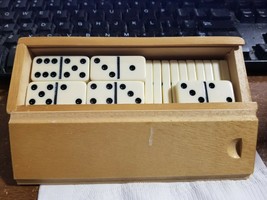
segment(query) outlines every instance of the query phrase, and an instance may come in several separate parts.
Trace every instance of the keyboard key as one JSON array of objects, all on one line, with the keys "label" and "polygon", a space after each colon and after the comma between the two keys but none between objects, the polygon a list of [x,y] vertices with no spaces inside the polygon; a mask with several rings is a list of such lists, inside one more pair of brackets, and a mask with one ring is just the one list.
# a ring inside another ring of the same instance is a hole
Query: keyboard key
[{"label": "keyboard key", "polygon": [[116,10],[120,10],[120,11],[129,9],[130,8],[128,2],[124,0],[116,0],[114,3],[114,9]]},{"label": "keyboard key", "polygon": [[145,5],[145,1],[141,0],[132,0],[134,1],[130,1],[130,8],[138,10],[141,10],[145,8],[146,6]]},{"label": "keyboard key", "polygon": [[155,11],[152,9],[146,9],[148,8],[141,10],[140,15],[142,18],[142,20],[146,21],[151,20],[156,20],[156,18]]},{"label": "keyboard key", "polygon": [[72,24],[69,22],[58,22],[56,23],[55,24],[55,33],[61,34],[62,33],[71,33],[72,29]]},{"label": "keyboard key", "polygon": [[210,9],[210,15],[211,19],[216,20],[227,20],[231,19],[231,15],[229,10],[227,9],[212,9],[214,8]]},{"label": "keyboard key", "polygon": [[8,23],[12,23],[16,22],[17,17],[17,13],[13,11],[9,12],[10,11],[1,11],[0,14],[0,22],[2,22],[2,24]]},{"label": "keyboard key", "polygon": [[110,22],[109,25],[110,32],[112,33],[125,32],[126,30],[126,23],[122,21],[112,21],[114,22]]},{"label": "keyboard key", "polygon": [[97,9],[100,10],[109,10],[113,9],[113,5],[108,1],[99,1],[97,4]]},{"label": "keyboard key", "polygon": [[34,16],[32,11],[20,11],[19,13],[19,17],[18,21],[21,23],[26,23],[33,22],[34,20]]},{"label": "keyboard key", "polygon": [[34,32],[36,25],[33,23],[24,23],[20,24],[20,26],[18,32],[19,34],[24,33],[30,34],[34,33]]},{"label": "keyboard key", "polygon": [[127,24],[127,28],[128,32],[144,32],[144,25],[142,21],[138,21],[132,20],[134,21],[129,21]]},{"label": "keyboard key", "polygon": [[61,9],[60,4],[60,0],[49,0],[45,1],[46,3],[47,9],[50,10],[57,10]]},{"label": "keyboard key", "polygon": [[191,12],[192,10],[188,8],[180,8],[182,9],[178,9],[176,10],[177,20],[181,21],[180,20],[190,19]]},{"label": "keyboard key", "polygon": [[4,45],[9,47],[12,46],[16,45],[19,38],[19,35],[9,34],[11,35],[7,35]]},{"label": "keyboard key", "polygon": [[45,34],[52,33],[53,25],[52,23],[48,22],[41,22],[37,24],[37,32],[35,33],[39,33],[40,35],[40,33]]},{"label": "keyboard key", "polygon": [[88,12],[88,19],[91,21],[104,21],[104,13],[105,12],[96,10],[92,10]]},{"label": "keyboard key", "polygon": [[79,21],[78,23],[77,21],[75,25],[74,23],[73,33],[82,33],[80,34],[90,33],[90,24],[87,22],[83,22]]},{"label": "keyboard key", "polygon": [[261,60],[267,60],[267,44],[257,44],[257,45],[253,47],[255,51],[255,53],[258,59],[259,58]]},{"label": "keyboard key", "polygon": [[65,9],[69,11],[76,10],[78,9],[78,4],[77,0],[69,0],[65,1],[62,1],[63,5],[63,9]]},{"label": "keyboard key", "polygon": [[55,22],[59,22],[59,21],[63,22],[63,21],[65,22],[69,20],[69,12],[68,12],[65,10],[57,10],[53,12],[53,21]]},{"label": "keyboard key", "polygon": [[162,30],[161,23],[157,20],[150,20],[146,22],[145,25],[145,31],[148,32],[152,32],[156,33],[157,32],[161,32]]},{"label": "keyboard key", "polygon": [[168,12],[170,11],[164,8],[161,8],[158,13],[158,16],[159,20],[163,21],[166,20],[173,20],[173,13],[172,12]]},{"label": "keyboard key", "polygon": [[228,20],[220,21],[209,20],[205,20],[200,22],[200,26],[204,31],[221,30],[235,30],[235,28],[233,22]]},{"label": "keyboard key", "polygon": [[126,22],[131,21],[138,21],[139,19],[139,11],[138,11],[134,9],[130,9],[126,10],[123,14],[123,18]]},{"label": "keyboard key", "polygon": [[206,10],[201,8],[198,8],[193,10],[193,15],[195,19],[199,20],[203,19],[207,19],[207,14]]},{"label": "keyboard key", "polygon": [[3,11],[7,11],[10,6],[10,5],[12,1],[13,0],[1,0],[0,3],[0,10]]},{"label": "keyboard key", "polygon": [[267,23],[267,9],[256,9],[256,22],[259,23]]},{"label": "keyboard key", "polygon": [[95,21],[95,22],[90,25],[92,25],[91,32],[92,34],[101,33],[99,34],[103,33],[101,34],[105,33],[109,33],[108,29],[108,25],[107,22],[97,21]]},{"label": "keyboard key", "polygon": [[13,4],[13,9],[16,10],[27,10],[27,5],[28,1],[26,0],[16,0]]},{"label": "keyboard key", "polygon": [[52,17],[52,13],[50,11],[46,10],[40,10],[42,11],[38,11],[36,14],[36,18],[35,19],[36,23],[41,22],[50,22]]},{"label": "keyboard key", "polygon": [[255,16],[253,11],[252,10],[252,9],[247,8],[249,9],[240,9],[237,13],[236,15],[237,17],[240,21],[240,22],[245,23],[254,23],[255,21]]},{"label": "keyboard key", "polygon": [[87,10],[95,10],[96,8],[96,4],[94,2],[86,0],[80,0],[80,9]]},{"label": "keyboard key", "polygon": [[152,1],[148,1],[146,4],[147,8],[154,10],[157,10],[161,8],[161,1],[155,0],[150,0]]},{"label": "keyboard key", "polygon": [[30,10],[36,11],[41,10],[44,8],[44,0],[33,0],[31,4],[30,5]]},{"label": "keyboard key", "polygon": [[83,10],[74,10],[74,11],[71,15],[71,21],[73,22],[82,21],[86,21],[87,19],[87,15],[85,11]]},{"label": "keyboard key", "polygon": [[13,24],[4,24],[2,25],[0,30],[4,33],[12,33],[17,31],[18,26],[16,24],[12,23]]},{"label": "keyboard key", "polygon": [[185,0],[182,4],[182,6],[180,7],[185,8],[195,8],[197,3],[196,1],[190,0]]},{"label": "keyboard key", "polygon": [[106,21],[112,22],[113,21],[121,21],[122,19],[122,12],[118,10],[110,9],[112,10],[108,10],[105,14],[105,17]]}]

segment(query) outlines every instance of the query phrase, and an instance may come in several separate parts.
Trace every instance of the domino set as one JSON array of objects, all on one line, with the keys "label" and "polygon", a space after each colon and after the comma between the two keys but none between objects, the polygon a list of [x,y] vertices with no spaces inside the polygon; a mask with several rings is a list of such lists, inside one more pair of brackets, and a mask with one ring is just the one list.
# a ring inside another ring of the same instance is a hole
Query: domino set
[{"label": "domino set", "polygon": [[[150,181],[170,181],[198,179],[245,178],[253,173],[257,138],[258,120],[256,115],[257,105],[251,98],[242,52],[243,39],[235,37],[122,38],[44,37],[20,38],[17,46],[7,104],[7,111],[10,115],[9,130],[13,174],[17,184],[68,183]],[[131,55],[138,56],[133,59],[129,59]]]},{"label": "domino set", "polygon": [[[232,85],[229,79],[229,72],[226,60],[184,60],[173,60],[169,61],[165,60],[147,60],[142,56],[93,56],[91,59],[86,56],[38,56],[33,59],[31,74],[31,82],[28,87],[25,105],[78,104],[128,104],[159,103],[193,103],[216,102],[234,102],[235,100]],[[189,87],[180,87],[188,84]],[[228,79],[221,81],[222,77]],[[225,77],[220,75],[224,73]],[[220,93],[225,90],[224,94]],[[206,87],[212,85],[213,87]]]}]

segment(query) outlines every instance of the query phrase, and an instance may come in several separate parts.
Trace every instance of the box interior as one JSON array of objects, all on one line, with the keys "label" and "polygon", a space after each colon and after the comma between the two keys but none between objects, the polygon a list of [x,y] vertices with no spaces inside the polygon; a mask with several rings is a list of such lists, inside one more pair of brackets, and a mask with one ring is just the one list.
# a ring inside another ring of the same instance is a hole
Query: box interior
[{"label": "box interior", "polygon": [[[47,46],[49,47],[32,46],[28,46],[22,43],[18,45],[16,56],[15,65],[16,70],[13,75],[19,78],[11,86],[14,92],[18,91],[17,99],[15,103],[15,111],[24,110],[44,110],[43,106],[25,106],[24,103],[26,94],[27,86],[30,81],[31,64],[34,57],[42,55],[81,55],[88,56],[89,58],[95,55],[141,55],[147,59],[169,60],[173,59],[175,60],[192,59],[194,60],[199,59],[203,60],[208,59],[225,59],[228,63],[230,76],[233,86],[235,94],[236,103],[243,102],[251,102],[251,98],[246,87],[241,82],[246,80],[246,72],[240,75],[240,71],[243,72],[245,68],[241,58],[239,54],[242,54],[242,49],[238,46],[198,46],[194,47],[188,46],[180,46],[164,47],[156,46],[142,47],[137,45],[129,47],[105,47],[101,46],[97,47],[88,45],[84,47],[71,46],[67,47],[59,47],[55,45],[55,47]],[[64,108],[64,110],[68,109],[72,110],[78,107],[84,107],[84,109],[89,110],[94,106],[97,108],[106,109],[114,108],[118,109],[118,106],[114,105],[105,105],[99,106],[86,104],[88,105],[80,105],[70,106],[52,105],[48,106],[53,110],[55,106]],[[150,109],[147,103],[140,105],[131,105],[130,107],[138,109]],[[167,109],[171,104],[161,104],[156,107],[162,109]],[[215,108],[217,103],[212,103],[211,107]],[[119,109],[128,109],[123,106]],[[187,107],[190,107],[189,103]],[[203,105],[199,105],[200,108]],[[45,110],[49,110],[47,107]]]}]

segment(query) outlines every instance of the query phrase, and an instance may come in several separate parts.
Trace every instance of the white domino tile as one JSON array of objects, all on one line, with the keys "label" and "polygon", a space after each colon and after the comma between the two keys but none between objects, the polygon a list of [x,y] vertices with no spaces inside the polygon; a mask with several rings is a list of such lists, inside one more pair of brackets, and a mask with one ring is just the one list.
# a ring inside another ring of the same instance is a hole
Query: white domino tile
[{"label": "white domino tile", "polygon": [[162,102],[162,83],[161,66],[161,61],[159,60],[153,60],[153,73],[154,71],[153,76],[153,85],[154,101],[153,99],[154,103],[155,104],[161,104]]},{"label": "white domino tile", "polygon": [[207,89],[208,98],[210,103],[215,102],[235,102],[234,91],[232,85],[233,84],[229,81],[223,80],[225,81],[220,80],[222,81],[207,81],[206,84],[206,91]]},{"label": "white domino tile", "polygon": [[48,81],[59,80],[61,75],[60,74],[60,56],[38,56],[34,58],[32,62],[31,75],[31,80],[34,81]]},{"label": "white domino tile", "polygon": [[179,81],[175,87],[176,95],[177,104],[178,103],[203,103],[207,102],[207,98],[203,81]]},{"label": "white domino tile", "polygon": [[195,62],[196,66],[197,80],[202,81],[206,80],[205,74],[205,70],[203,60],[196,60]]},{"label": "white domino tile", "polygon": [[203,61],[204,65],[205,73],[205,77],[207,81],[212,80],[214,80],[214,77],[212,64],[210,60],[205,60]]},{"label": "white domino tile", "polygon": [[179,71],[178,62],[177,60],[171,60],[170,63],[171,80],[172,92],[172,98],[173,102],[176,102],[176,98],[174,97],[176,97],[174,88],[176,84],[177,84],[180,79]]},{"label": "white domino tile", "polygon": [[55,92],[56,82],[32,82],[28,85],[27,90],[27,91],[25,103],[27,105],[50,105],[55,103],[56,101],[56,96]]},{"label": "white domino tile", "polygon": [[194,60],[186,60],[187,67],[188,73],[188,80],[191,81],[195,81],[197,80],[197,76],[195,63]]},{"label": "white domino tile", "polygon": [[147,60],[146,65],[146,72],[145,89],[145,103],[152,104],[153,104],[153,97],[154,99],[153,94],[153,65],[151,60]]},{"label": "white domino tile", "polygon": [[217,60],[212,60],[211,63],[212,61],[212,66],[213,70],[214,80],[221,80],[221,76],[220,71],[219,61]]},{"label": "white domino tile", "polygon": [[86,83],[82,81],[50,81],[44,82],[46,81],[43,81],[39,82],[32,82],[28,85],[26,99],[25,105],[45,105],[58,104],[56,105],[65,104],[71,105],[80,104],[85,104],[86,102]]},{"label": "white domino tile", "polygon": [[57,104],[62,104],[60,105],[66,104],[70,105],[71,103],[72,105],[79,104],[85,104],[86,102],[86,83],[81,81],[60,81],[58,82],[57,95]]},{"label": "white domino tile", "polygon": [[162,63],[162,69],[161,67],[162,75],[162,89],[163,103],[172,103],[172,97],[171,86],[170,65],[169,61],[165,60],[163,60]]},{"label": "white domino tile", "polygon": [[124,80],[136,80],[145,81],[146,73],[146,61],[144,57],[142,56],[93,56],[91,59],[91,65],[90,76],[91,80],[107,81]]},{"label": "white domino tile", "polygon": [[144,82],[140,81],[118,81],[117,84],[117,100],[118,104],[141,104],[145,103],[144,96]]},{"label": "white domino tile", "polygon": [[90,104],[141,104],[145,103],[144,98],[144,82],[140,81],[91,81],[88,83],[87,90],[87,103]]},{"label": "white domino tile", "polygon": [[224,80],[230,80],[230,74],[228,64],[226,60],[219,60],[220,69],[221,73],[221,79]]},{"label": "white domino tile", "polygon": [[187,81],[188,79],[188,74],[187,65],[185,61],[181,60],[178,61],[179,70],[180,80]]},{"label": "white domino tile", "polygon": [[89,79],[89,69],[90,59],[86,56],[38,56],[34,58],[32,63],[31,78],[32,81],[68,81],[83,81],[87,82]]},{"label": "white domino tile", "polygon": [[114,95],[114,92],[115,82],[109,81],[90,81],[87,85],[87,104],[114,104],[118,101],[117,100]]},{"label": "white domino tile", "polygon": [[90,60],[88,57],[84,56],[62,56],[62,64],[61,75],[61,79],[65,81],[83,81],[87,82],[89,79],[89,70]]}]

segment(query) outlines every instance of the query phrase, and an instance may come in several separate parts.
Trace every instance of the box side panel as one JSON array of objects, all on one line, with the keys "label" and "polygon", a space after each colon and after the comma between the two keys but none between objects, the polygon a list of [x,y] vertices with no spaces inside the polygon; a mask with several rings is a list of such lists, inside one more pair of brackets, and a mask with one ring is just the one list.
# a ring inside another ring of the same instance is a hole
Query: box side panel
[{"label": "box side panel", "polygon": [[242,47],[240,46],[237,50],[233,49],[226,57],[228,61],[229,69],[231,77],[231,81],[232,81],[236,97],[236,100],[242,102],[250,102],[252,101],[251,96],[249,85],[248,83],[246,70],[244,60],[242,51]]},{"label": "box side panel", "polygon": [[31,63],[32,61],[30,53],[27,47],[23,44],[19,44],[17,47],[14,63],[9,91],[8,97],[7,108],[7,112],[9,113],[14,112],[19,105],[24,105],[25,98],[26,94],[27,86],[29,82],[30,78]]},{"label": "box side panel", "polygon": [[135,180],[167,179],[185,179],[195,177],[211,178],[245,176],[252,173],[254,164],[257,129],[257,120],[238,120],[237,121],[189,122],[174,122],[110,123],[45,123],[23,124],[10,123],[10,135],[14,176],[19,181],[39,180],[40,184],[44,180],[63,182],[67,180],[92,181]]}]

